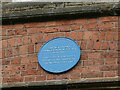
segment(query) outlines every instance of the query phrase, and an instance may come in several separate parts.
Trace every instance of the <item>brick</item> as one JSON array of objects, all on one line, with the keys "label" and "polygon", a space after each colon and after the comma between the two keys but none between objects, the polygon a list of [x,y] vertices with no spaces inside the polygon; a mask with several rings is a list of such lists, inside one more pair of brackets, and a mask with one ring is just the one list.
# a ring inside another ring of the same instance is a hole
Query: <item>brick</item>
[{"label": "brick", "polygon": [[117,50],[118,49],[117,44],[118,46],[117,42],[109,42],[109,49],[112,50]]},{"label": "brick", "polygon": [[10,60],[3,59],[2,61],[2,65],[10,65]]},{"label": "brick", "polygon": [[44,41],[47,41],[53,39],[51,38],[55,38],[55,35],[53,34],[45,34],[44,37]]},{"label": "brick", "polygon": [[14,37],[9,39],[8,40],[8,47],[12,47],[15,46],[15,38]]},{"label": "brick", "polygon": [[16,77],[12,78],[3,78],[3,83],[10,83],[19,82],[23,82],[23,78],[21,77]]},{"label": "brick", "polygon": [[104,74],[104,77],[116,77],[117,76],[116,71],[106,71],[102,74]]},{"label": "brick", "polygon": [[43,40],[43,35],[41,34],[33,34],[29,37],[30,43],[36,44],[34,43],[42,42]]},{"label": "brick", "polygon": [[97,23],[91,23],[83,25],[82,29],[88,30],[93,29],[97,29],[98,27],[97,28]]},{"label": "brick", "polygon": [[99,32],[97,31],[92,31],[92,40],[96,40],[94,41],[99,40]]},{"label": "brick", "polygon": [[87,46],[86,48],[87,44],[86,46],[87,42],[86,41],[82,41],[81,44],[81,48],[82,50],[86,50]]},{"label": "brick", "polygon": [[106,50],[110,47],[109,46],[108,42],[101,42],[101,50]]},{"label": "brick", "polygon": [[25,76],[24,78],[24,82],[33,82],[35,80],[35,76]]},{"label": "brick", "polygon": [[29,29],[28,27],[27,31],[28,35],[31,34],[33,34],[38,33],[39,29],[40,28],[31,28]]},{"label": "brick", "polygon": [[98,24],[98,29],[101,30],[108,30],[113,28],[114,26],[115,25],[111,22],[106,22]]},{"label": "brick", "polygon": [[108,16],[110,17],[103,17],[99,18],[100,22],[109,22],[114,21],[118,21],[118,17],[112,16]]},{"label": "brick", "polygon": [[29,55],[28,58],[31,64],[32,63],[37,63],[38,62],[38,58],[37,54],[32,54],[34,55]]},{"label": "brick", "polygon": [[94,41],[93,40],[89,40],[88,42],[87,40],[87,50],[93,50]]},{"label": "brick", "polygon": [[12,47],[13,53],[14,56],[18,56],[19,55],[20,47],[18,46],[13,48]]},{"label": "brick", "polygon": [[46,41],[50,40],[54,38],[60,37],[64,37],[64,33],[62,32],[58,33],[50,34],[45,34],[44,39],[44,41]]},{"label": "brick", "polygon": [[92,18],[88,19],[88,23],[97,23],[97,19],[95,18],[90,19]]},{"label": "brick", "polygon": [[79,73],[70,74],[70,77],[68,77],[72,80],[76,79],[80,79],[81,77],[80,73],[78,72]]},{"label": "brick", "polygon": [[76,34],[78,33],[74,32],[71,32],[70,35],[73,40],[77,40],[77,35]]},{"label": "brick", "polygon": [[72,30],[80,30],[81,26],[82,25],[71,25],[70,28]]},{"label": "brick", "polygon": [[110,58],[108,59],[107,59],[104,61],[105,65],[113,65],[117,64],[117,62],[118,60],[114,58]]},{"label": "brick", "polygon": [[84,36],[82,37],[86,40],[88,40],[92,39],[92,32],[90,31],[86,31],[85,33],[84,31]]},{"label": "brick", "polygon": [[53,80],[53,77],[55,77],[51,74],[50,74],[46,76],[46,80]]},{"label": "brick", "polygon": [[8,47],[8,45],[7,40],[2,40],[2,48],[4,49]]},{"label": "brick", "polygon": [[30,54],[34,53],[34,45],[29,45],[28,48],[28,53]]},{"label": "brick", "polygon": [[29,49],[28,45],[22,45],[24,46],[20,46],[19,49],[19,54],[23,55],[28,53],[29,52],[28,49]]},{"label": "brick", "polygon": [[43,44],[42,43],[38,43],[36,44],[35,45],[35,52],[39,52],[39,51]]},{"label": "brick", "polygon": [[106,39],[107,41],[110,40],[112,41],[113,39],[114,33],[112,32],[107,32],[106,35]]},{"label": "brick", "polygon": [[35,70],[28,70],[24,71],[21,71],[21,75],[23,76],[32,75],[36,75],[37,71]]},{"label": "brick", "polygon": [[101,44],[101,42],[97,41],[95,43],[94,41],[93,49],[96,50],[100,50]]},{"label": "brick", "polygon": [[15,30],[15,35],[26,35],[27,34],[27,30],[21,29],[17,29],[19,30]]},{"label": "brick", "polygon": [[105,34],[106,36],[105,32],[101,32],[99,36],[99,40],[102,41],[100,40],[105,40]]},{"label": "brick", "polygon": [[2,28],[2,30],[13,29],[13,25],[3,25]]},{"label": "brick", "polygon": [[88,57],[87,53],[82,53],[81,56],[81,60],[87,60],[88,58]]},{"label": "brick", "polygon": [[77,40],[82,40],[83,38],[83,32],[76,32],[77,36]]},{"label": "brick", "polygon": [[9,71],[2,71],[1,74],[2,72],[2,77],[5,78],[5,77],[9,77]]},{"label": "brick", "polygon": [[87,19],[75,19],[77,20],[73,20],[72,23],[73,24],[79,24],[83,25],[87,23]]},{"label": "brick", "polygon": [[38,66],[38,63],[28,63],[27,66],[27,70],[36,70]]},{"label": "brick", "polygon": [[90,72],[82,73],[81,76],[81,78],[94,78],[99,77],[103,77],[103,73],[101,72],[96,72],[92,71]]},{"label": "brick", "polygon": [[15,43],[17,46],[22,45],[23,45],[23,41],[22,36],[18,36],[20,37],[16,37]]},{"label": "brick", "polygon": [[70,30],[70,26],[61,26],[57,27],[58,29],[58,31],[63,32],[71,31]]},{"label": "brick", "polygon": [[[44,33],[55,33],[55,32],[64,30],[65,28],[64,29],[61,27],[62,28],[58,27],[48,27],[46,28],[41,28],[40,27],[39,32]],[[67,29],[67,28],[66,27],[66,29]]]},{"label": "brick", "polygon": [[0,50],[0,58],[2,58],[2,59],[6,57],[6,50]]},{"label": "brick", "polygon": [[3,71],[9,71],[14,70],[15,71],[20,70],[20,66],[16,65],[6,65],[4,66],[3,67]]},{"label": "brick", "polygon": [[113,58],[118,58],[118,52],[105,52],[101,53],[101,58],[108,58],[106,59]]},{"label": "brick", "polygon": [[113,40],[117,40],[118,42],[120,33],[119,32],[115,32],[117,33],[114,33],[113,37],[112,35],[113,39]]},{"label": "brick", "polygon": [[19,70],[24,71],[27,69],[27,64],[23,63],[25,64],[22,63],[20,67],[21,69]]},{"label": "brick", "polygon": [[11,60],[11,64],[19,65],[21,62],[21,58],[19,57],[14,57],[12,61]]},{"label": "brick", "polygon": [[90,60],[86,60],[84,61],[83,62],[83,66],[89,66],[94,64],[94,62]]},{"label": "brick", "polygon": [[23,39],[23,44],[28,44],[29,42],[28,36],[24,36]]},{"label": "brick", "polygon": [[88,58],[91,59],[97,59],[101,58],[101,53],[97,52],[93,53],[88,53]]},{"label": "brick", "polygon": [[14,29],[23,29],[24,28],[24,24],[15,24],[11,27]]},{"label": "brick", "polygon": [[36,76],[36,81],[42,81],[46,80],[46,75],[38,75],[40,76]]},{"label": "brick", "polygon": [[7,30],[7,35],[10,36],[15,35],[15,31],[13,30]]},{"label": "brick", "polygon": [[10,47],[9,49],[7,49],[6,53],[6,57],[12,57],[13,55],[13,51]]},{"label": "brick", "polygon": [[30,62],[27,56],[23,56],[25,57],[21,57],[21,64],[28,64]]},{"label": "brick", "polygon": [[31,22],[33,23],[28,23],[24,24],[26,28],[39,27],[41,27],[46,26],[46,22],[33,22],[35,23]]},{"label": "brick", "polygon": [[105,65],[101,66],[100,70],[103,71],[116,71],[118,69],[118,65],[116,64],[112,65]]}]

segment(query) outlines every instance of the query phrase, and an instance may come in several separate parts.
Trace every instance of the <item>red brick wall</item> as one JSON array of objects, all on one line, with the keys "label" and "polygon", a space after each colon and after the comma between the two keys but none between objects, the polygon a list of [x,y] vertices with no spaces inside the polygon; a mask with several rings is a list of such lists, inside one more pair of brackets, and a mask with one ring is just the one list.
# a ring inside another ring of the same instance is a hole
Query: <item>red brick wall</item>
[{"label": "red brick wall", "polygon": [[[2,39],[0,42],[2,42],[2,58],[2,68],[3,84],[7,83],[22,82],[35,82],[47,80],[79,80],[92,78],[93,79],[99,79],[114,78],[118,77],[118,24],[118,17],[116,16],[110,16],[108,17],[104,17],[85,19],[64,20],[43,22],[34,22],[21,24],[9,25],[3,25],[2,30]],[[82,54],[81,55],[81,61],[71,70],[65,73],[61,74],[51,74],[45,71],[39,66],[38,62],[37,55],[41,46],[46,42],[51,39],[57,37],[66,37],[71,38],[77,42],[80,45]]]}]

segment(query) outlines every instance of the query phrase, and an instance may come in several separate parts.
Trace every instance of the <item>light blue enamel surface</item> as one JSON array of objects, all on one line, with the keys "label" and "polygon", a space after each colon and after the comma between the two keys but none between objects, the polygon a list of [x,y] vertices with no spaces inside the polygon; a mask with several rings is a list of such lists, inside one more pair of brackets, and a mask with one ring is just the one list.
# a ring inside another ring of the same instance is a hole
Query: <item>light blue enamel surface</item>
[{"label": "light blue enamel surface", "polygon": [[38,59],[40,66],[44,69],[49,72],[56,73],[61,73],[66,71],[72,68],[76,65],[80,58],[80,48],[75,41],[71,40],[73,39],[66,38],[60,37],[62,38],[55,38],[49,41],[43,45],[38,54]]}]

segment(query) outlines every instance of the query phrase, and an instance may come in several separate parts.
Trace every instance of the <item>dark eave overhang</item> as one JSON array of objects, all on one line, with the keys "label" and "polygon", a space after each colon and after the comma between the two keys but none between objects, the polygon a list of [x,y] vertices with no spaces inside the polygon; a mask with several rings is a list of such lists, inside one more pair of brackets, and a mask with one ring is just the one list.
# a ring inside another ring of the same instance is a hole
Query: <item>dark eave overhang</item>
[{"label": "dark eave overhang", "polygon": [[62,2],[56,3],[43,3],[39,2],[31,3],[23,2],[25,3],[13,3],[3,4],[2,7],[2,20],[5,21],[3,20],[19,19],[24,19],[38,17],[45,17],[54,16],[71,15],[87,15],[89,16],[94,14],[99,15],[120,15],[120,2],[114,2],[98,3],[86,3],[80,2],[76,4],[77,3],[66,3]]}]

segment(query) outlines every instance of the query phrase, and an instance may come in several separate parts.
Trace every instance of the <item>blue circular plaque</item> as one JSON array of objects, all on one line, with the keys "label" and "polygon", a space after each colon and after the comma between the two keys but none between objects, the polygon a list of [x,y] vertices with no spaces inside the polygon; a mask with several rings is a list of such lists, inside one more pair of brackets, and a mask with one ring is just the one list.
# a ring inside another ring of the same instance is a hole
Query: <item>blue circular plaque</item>
[{"label": "blue circular plaque", "polygon": [[60,38],[55,38],[51,40],[50,40],[42,46],[38,54],[38,60],[41,67],[45,70],[52,73],[61,73],[66,71],[72,68],[76,65],[80,58],[80,48],[77,44],[76,42],[69,38],[59,37]]}]

